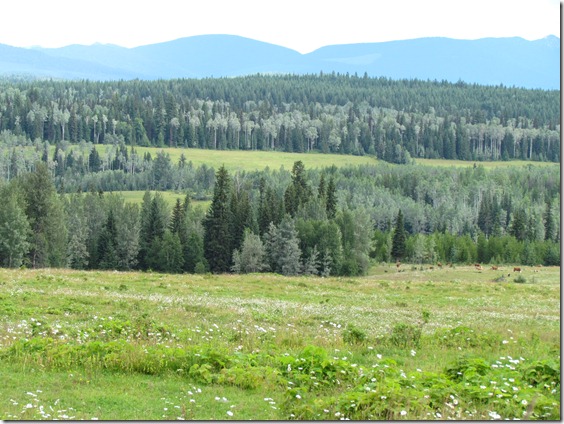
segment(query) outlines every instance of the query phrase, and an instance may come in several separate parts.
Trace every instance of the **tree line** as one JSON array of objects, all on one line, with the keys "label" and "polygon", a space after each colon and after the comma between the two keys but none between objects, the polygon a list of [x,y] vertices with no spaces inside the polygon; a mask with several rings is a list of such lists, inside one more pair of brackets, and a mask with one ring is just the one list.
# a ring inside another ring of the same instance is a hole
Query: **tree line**
[{"label": "tree line", "polygon": [[374,78],[335,74],[298,76],[256,76],[191,80],[94,82],[90,81],[0,81],[0,132],[5,131],[25,144],[47,141],[52,144],[89,142],[95,144],[124,144],[128,146],[171,146],[216,149],[273,150],[295,152],[316,151],[359,155],[370,154],[389,162],[406,163],[412,158],[437,158],[471,160],[502,160],[519,159],[560,162],[560,113],[559,92],[555,90],[531,90],[499,86],[495,87],[446,82]]},{"label": "tree line", "polygon": [[58,193],[53,175],[46,163],[40,161],[33,169],[0,184],[0,265],[10,267],[70,267],[80,269],[154,270],[164,272],[256,272],[267,271],[288,275],[363,275],[373,262],[410,261],[416,263],[450,262],[455,263],[514,263],[556,265],[560,263],[560,202],[559,173],[555,167],[529,167],[486,170],[480,166],[461,169],[387,165],[316,169],[308,170],[302,162],[296,162],[290,172],[284,170],[229,173],[223,166],[215,173],[210,193],[212,202],[207,212],[192,205],[190,193],[179,197],[171,208],[159,193],[146,192],[141,205],[126,203],[121,195],[105,193],[93,187],[87,192]]}]

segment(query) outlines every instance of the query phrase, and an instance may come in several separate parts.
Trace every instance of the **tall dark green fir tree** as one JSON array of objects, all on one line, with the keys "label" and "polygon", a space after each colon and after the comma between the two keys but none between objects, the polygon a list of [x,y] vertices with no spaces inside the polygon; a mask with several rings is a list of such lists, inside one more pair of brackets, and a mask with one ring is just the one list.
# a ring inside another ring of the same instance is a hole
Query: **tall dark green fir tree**
[{"label": "tall dark green fir tree", "polygon": [[227,272],[231,269],[232,249],[232,237],[230,233],[231,213],[229,205],[229,196],[231,187],[230,178],[226,169],[223,165],[217,172],[214,190],[214,194],[210,208],[204,220],[204,255],[209,265],[210,271],[217,273]]},{"label": "tall dark green fir tree", "polygon": [[395,224],[393,236],[392,241],[392,258],[398,261],[402,259],[405,255],[406,249],[406,232],[404,224],[404,220],[403,215],[401,209],[400,209],[397,216]]}]

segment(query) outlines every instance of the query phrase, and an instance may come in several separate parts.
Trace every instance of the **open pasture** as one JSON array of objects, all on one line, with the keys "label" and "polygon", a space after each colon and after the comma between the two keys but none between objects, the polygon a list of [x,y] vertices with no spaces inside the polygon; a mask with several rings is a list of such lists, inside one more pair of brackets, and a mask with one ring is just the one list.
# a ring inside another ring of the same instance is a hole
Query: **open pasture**
[{"label": "open pasture", "polygon": [[2,362],[1,419],[91,419],[120,420],[233,419],[276,420],[299,419],[435,419],[560,418],[560,267],[522,267],[522,273],[513,273],[513,266],[479,270],[473,266],[435,267],[406,264],[382,264],[373,267],[369,276],[354,278],[283,277],[271,274],[231,275],[171,275],[140,273],[57,270],[0,270],[0,358]]},{"label": "open pasture", "polygon": [[[229,172],[242,171],[252,171],[261,170],[267,167],[277,170],[283,167],[287,170],[291,170],[294,162],[301,160],[308,169],[325,167],[373,164],[378,163],[375,158],[368,156],[359,156],[317,153],[296,153],[265,151],[231,150],[218,150],[187,148],[167,148],[145,147],[135,147],[138,155],[142,156],[146,153],[150,153],[153,158],[161,151],[169,154],[172,162],[177,165],[183,153],[187,162],[191,162],[196,167],[204,164],[217,170],[224,165]],[[105,152],[105,145],[96,146],[102,156]]]},{"label": "open pasture", "polygon": [[481,165],[486,169],[499,168],[531,166],[550,167],[559,167],[560,163],[533,161],[518,160],[502,161],[469,161],[445,159],[432,159],[416,158],[414,163],[421,165],[444,167],[472,167]]}]

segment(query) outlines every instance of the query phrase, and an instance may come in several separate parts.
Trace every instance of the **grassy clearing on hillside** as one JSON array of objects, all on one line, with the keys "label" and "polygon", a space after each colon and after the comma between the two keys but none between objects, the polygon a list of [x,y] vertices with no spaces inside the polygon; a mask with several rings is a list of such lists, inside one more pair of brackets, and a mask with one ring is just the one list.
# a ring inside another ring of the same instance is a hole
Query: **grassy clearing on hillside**
[{"label": "grassy clearing on hillside", "polygon": [[[127,203],[132,203],[140,205],[142,204],[145,191],[139,190],[141,191],[125,191],[113,192],[122,196]],[[159,191],[163,198],[169,205],[173,206],[178,198],[183,202],[186,194],[169,191]],[[200,200],[191,199],[191,203],[193,207],[201,207],[205,211],[208,209],[211,203],[211,200],[200,201]],[[151,195],[154,196],[157,191],[151,191]]]},{"label": "grassy clearing on hillside", "polygon": [[[334,165],[338,167],[342,166],[366,164],[376,164],[377,160],[368,156],[360,156],[314,153],[295,153],[264,151],[222,150],[216,150],[185,148],[170,148],[136,147],[137,153],[141,156],[148,151],[154,159],[159,151],[163,151],[169,154],[173,163],[177,164],[182,154],[184,154],[187,162],[191,162],[195,167],[204,164],[217,170],[223,165],[231,172],[238,171],[250,171],[261,170],[267,167],[278,170],[281,166],[287,170],[291,170],[294,162],[301,160],[308,169],[327,167]],[[104,144],[97,147],[101,155],[105,151]]]},{"label": "grassy clearing on hillside", "polygon": [[374,266],[369,277],[357,278],[326,278],[284,277],[270,274],[232,275],[169,275],[142,273],[58,270],[0,270],[0,355],[3,386],[0,404],[0,419],[196,419],[275,420],[298,419],[425,419],[560,418],[560,267],[523,268],[524,283],[516,283],[512,269],[478,271],[468,266],[438,269],[403,264],[400,273],[393,264]]},{"label": "grassy clearing on hillside", "polygon": [[452,167],[471,167],[480,165],[487,169],[496,168],[521,167],[529,165],[534,166],[540,166],[545,167],[550,166],[559,167],[560,163],[516,160],[506,161],[465,161],[459,160],[437,159],[430,159],[416,158],[414,163],[429,166]]}]

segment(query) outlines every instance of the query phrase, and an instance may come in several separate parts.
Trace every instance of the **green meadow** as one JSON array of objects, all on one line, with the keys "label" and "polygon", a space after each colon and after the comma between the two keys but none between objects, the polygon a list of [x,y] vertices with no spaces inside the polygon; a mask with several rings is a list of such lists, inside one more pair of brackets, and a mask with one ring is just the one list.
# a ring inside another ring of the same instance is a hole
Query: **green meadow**
[{"label": "green meadow", "polygon": [[375,264],[367,277],[347,278],[287,277],[271,274],[229,275],[170,275],[147,273],[61,270],[0,270],[0,373],[3,383],[0,393],[0,420],[68,419],[133,420],[237,420],[344,419],[415,420],[560,419],[560,267],[523,267],[519,275],[510,266],[479,270],[471,266],[444,267],[415,265]]},{"label": "green meadow", "polygon": [[[185,148],[166,148],[144,147],[135,147],[138,155],[142,156],[146,153],[150,153],[153,158],[161,151],[169,154],[172,162],[177,164],[183,153],[187,162],[191,162],[196,167],[205,164],[218,170],[223,164],[230,172],[241,171],[250,171],[261,170],[267,167],[278,170],[282,167],[287,170],[291,170],[294,162],[301,160],[309,168],[318,168],[334,166],[342,166],[368,164],[376,164],[377,160],[369,156],[360,156],[314,153],[295,153],[264,151],[220,150]],[[99,154],[105,153],[105,145],[98,145]]]}]

